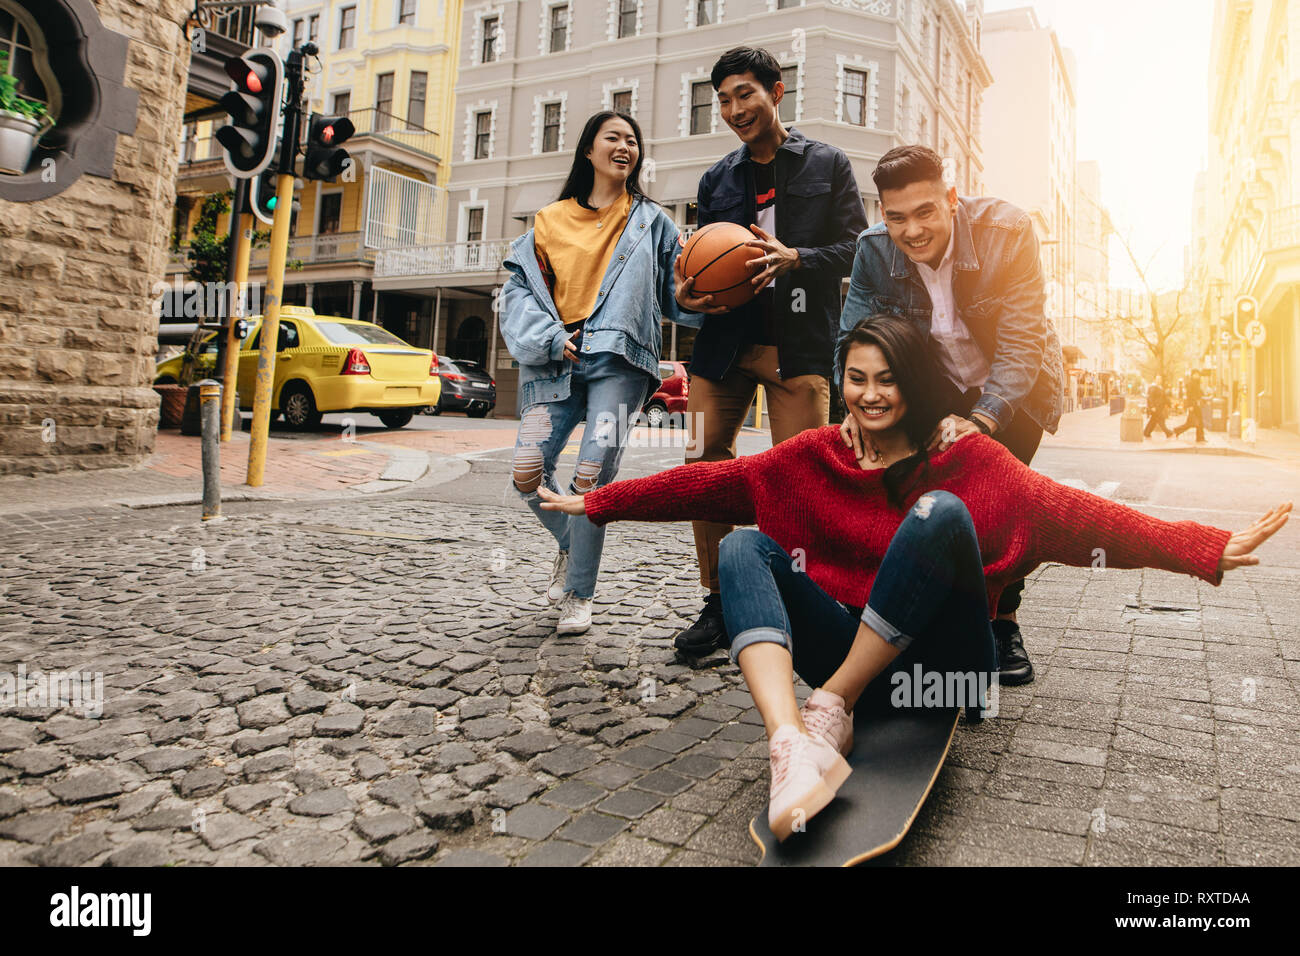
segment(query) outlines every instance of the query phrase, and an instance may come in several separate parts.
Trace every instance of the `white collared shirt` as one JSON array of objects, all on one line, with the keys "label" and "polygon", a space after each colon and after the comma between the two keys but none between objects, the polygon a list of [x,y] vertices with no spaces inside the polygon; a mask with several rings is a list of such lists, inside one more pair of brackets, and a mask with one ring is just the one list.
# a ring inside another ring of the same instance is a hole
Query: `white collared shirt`
[{"label": "white collared shirt", "polygon": [[914,263],[931,299],[932,307],[930,333],[937,346],[937,355],[948,377],[963,390],[982,387],[989,376],[990,365],[969,329],[957,314],[952,286],[955,233],[954,229],[938,270],[918,261]]}]

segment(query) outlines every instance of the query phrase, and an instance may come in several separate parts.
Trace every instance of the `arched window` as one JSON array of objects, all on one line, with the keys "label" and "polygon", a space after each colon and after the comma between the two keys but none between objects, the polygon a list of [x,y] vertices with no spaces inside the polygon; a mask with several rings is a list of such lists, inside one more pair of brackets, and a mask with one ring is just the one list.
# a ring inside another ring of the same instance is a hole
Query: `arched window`
[{"label": "arched window", "polygon": [[29,13],[12,0],[0,0],[0,54],[7,56],[7,72],[18,80],[18,92],[26,98],[42,102],[53,121],[58,119],[61,105],[61,97],[58,84],[49,66],[48,52],[43,33]]}]

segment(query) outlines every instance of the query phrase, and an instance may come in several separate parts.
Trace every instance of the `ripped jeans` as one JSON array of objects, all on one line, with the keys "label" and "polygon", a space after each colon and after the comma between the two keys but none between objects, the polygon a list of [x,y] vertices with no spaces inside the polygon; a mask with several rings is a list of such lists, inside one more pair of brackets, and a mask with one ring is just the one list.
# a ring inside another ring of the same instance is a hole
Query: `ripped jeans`
[{"label": "ripped jeans", "polygon": [[772,538],[754,528],[737,529],[721,541],[720,575],[723,610],[734,660],[750,644],[765,642],[781,644],[792,653],[794,670],[811,688],[821,687],[847,658],[861,622],[902,653],[872,684],[872,691],[887,694],[891,674],[923,661],[928,669],[994,673],[997,666],[981,553],[972,519],[962,500],[942,489],[921,495],[897,529],[876,573],[865,609],[854,615],[817,585]]},{"label": "ripped jeans", "polygon": [[593,598],[606,530],[593,524],[585,517],[541,509],[536,487],[544,483],[549,490],[560,493],[554,478],[556,465],[571,435],[585,414],[586,422],[568,494],[583,494],[614,480],[626,443],[629,421],[635,418],[650,393],[651,379],[614,352],[583,353],[572,371],[569,396],[566,400],[535,404],[523,410],[514,452],[512,480],[526,503],[553,536],[560,550],[570,552],[565,589],[580,598]]}]

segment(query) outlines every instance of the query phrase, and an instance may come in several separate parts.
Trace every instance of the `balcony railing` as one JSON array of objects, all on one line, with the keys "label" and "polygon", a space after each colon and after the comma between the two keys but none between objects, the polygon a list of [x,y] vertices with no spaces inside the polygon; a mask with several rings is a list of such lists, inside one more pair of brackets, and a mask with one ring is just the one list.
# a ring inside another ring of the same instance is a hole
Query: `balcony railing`
[{"label": "balcony railing", "polygon": [[375,277],[412,276],[426,276],[456,273],[497,272],[502,266],[502,262],[508,254],[511,240],[480,240],[482,241],[440,243],[423,246],[378,250],[375,260]]},{"label": "balcony railing", "polygon": [[[289,262],[299,261],[306,265],[335,262],[360,261],[373,262],[374,252],[365,248],[361,232],[332,233],[304,236],[290,237],[286,256]],[[265,246],[251,250],[250,268],[265,268],[269,258],[269,248]]]},{"label": "balcony railing", "polygon": [[411,123],[394,114],[373,108],[350,110],[347,115],[353,122],[356,136],[372,136],[387,140],[432,157],[439,157],[439,134],[420,125]]},{"label": "balcony railing", "polygon": [[1269,239],[1270,251],[1289,248],[1300,245],[1300,205],[1292,205],[1275,209],[1269,215]]}]

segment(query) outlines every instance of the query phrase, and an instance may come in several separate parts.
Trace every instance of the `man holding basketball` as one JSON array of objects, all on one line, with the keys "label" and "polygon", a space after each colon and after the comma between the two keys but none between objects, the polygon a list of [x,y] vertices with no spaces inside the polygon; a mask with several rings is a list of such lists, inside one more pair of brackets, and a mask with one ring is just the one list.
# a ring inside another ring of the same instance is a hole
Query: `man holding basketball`
[{"label": "man holding basketball", "polygon": [[[723,119],[741,141],[741,146],[710,168],[699,181],[698,225],[729,221],[751,229],[753,257],[739,279],[748,278],[758,293],[752,301],[731,310],[696,292],[677,258],[676,299],[685,309],[706,314],[691,358],[688,409],[692,462],[714,462],[736,458],[735,441],[759,384],[764,386],[773,444],[827,423],[835,337],[840,311],[842,279],[850,273],[857,235],[869,225],[849,160],[842,151],[784,127],[777,112],[784,93],[778,61],[766,50],[741,47],[724,53],[710,75]],[[718,547],[732,526],[707,522],[692,523],[702,583],[709,592],[698,621],[675,637],[675,646],[688,653],[704,653],[727,642],[718,581]]]},{"label": "man holding basketball", "polygon": [[[998,198],[964,198],[944,182],[942,157],[926,146],[912,145],[894,148],[882,156],[873,175],[885,220],[859,236],[850,284],[841,319],[842,334],[870,315],[884,313],[905,317],[926,331],[945,374],[947,415],[931,440],[931,450],[942,451],[964,435],[979,431],[992,437],[1028,466],[1045,431],[1055,432],[1063,409],[1062,347],[1044,308],[1046,296],[1037,240],[1029,215]],[[1000,683],[1014,685],[1032,682],[1034,672],[1015,619],[1024,582],[1016,581],[1002,592],[993,626],[1000,653]],[[860,457],[877,455],[849,414],[841,430],[845,441]]]}]

